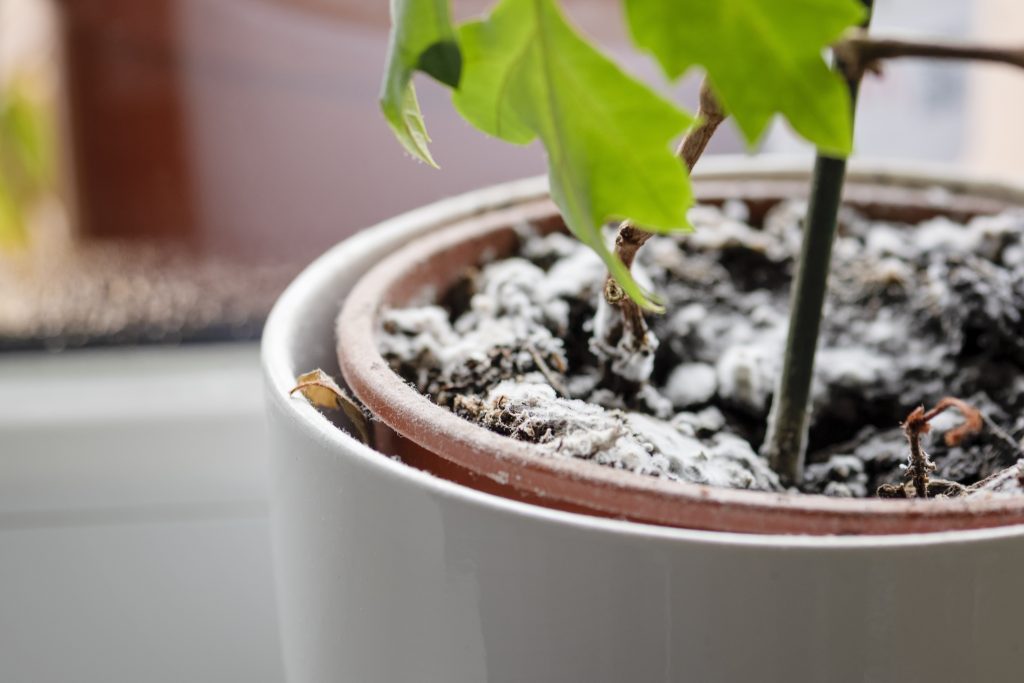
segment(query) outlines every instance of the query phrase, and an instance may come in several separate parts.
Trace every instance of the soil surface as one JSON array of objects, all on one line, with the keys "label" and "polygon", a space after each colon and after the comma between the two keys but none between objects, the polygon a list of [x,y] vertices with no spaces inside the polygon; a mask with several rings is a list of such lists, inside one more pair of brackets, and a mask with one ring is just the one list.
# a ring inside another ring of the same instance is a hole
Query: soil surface
[{"label": "soil surface", "polygon": [[[746,205],[735,201],[722,207],[698,206],[690,216],[697,230],[690,235],[655,237],[641,250],[635,271],[640,282],[666,299],[667,314],[649,317],[651,333],[643,353],[624,353],[601,341],[616,313],[601,298],[606,269],[590,250],[565,234],[540,235],[523,225],[520,253],[470,271],[441,301],[384,313],[378,344],[393,368],[435,402],[493,431],[535,444],[553,457],[578,457],[645,475],[745,489],[783,491],[778,477],[758,454],[779,369],[786,332],[789,286],[804,208],[801,202],[781,202],[757,225],[748,224]],[[913,226],[874,221],[845,209],[834,251],[829,297],[817,360],[806,478],[795,491],[839,496],[872,497],[881,485],[902,484],[909,451],[900,423],[914,407],[957,395],[982,412],[985,428],[952,447],[940,437],[963,421],[954,410],[937,417],[923,444],[937,467],[931,476],[974,487],[968,494],[1021,494],[1024,413],[1024,210],[976,218],[962,225],[940,217]]]}]

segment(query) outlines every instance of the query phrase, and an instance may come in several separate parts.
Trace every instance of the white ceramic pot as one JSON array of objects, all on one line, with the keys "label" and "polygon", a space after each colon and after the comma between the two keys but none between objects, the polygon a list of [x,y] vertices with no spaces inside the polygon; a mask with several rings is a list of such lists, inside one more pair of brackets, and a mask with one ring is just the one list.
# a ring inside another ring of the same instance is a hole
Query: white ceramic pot
[{"label": "white ceramic pot", "polygon": [[[334,321],[345,293],[371,264],[415,236],[471,214],[544,194],[544,182],[535,180],[506,185],[442,202],[384,223],[342,243],[310,266],[282,296],[267,325],[263,349],[272,443],[272,493],[275,566],[287,674],[292,683],[332,682],[387,683],[762,681],[974,681],[990,683],[1022,680],[1017,655],[1024,647],[1024,597],[1019,578],[1024,562],[1024,527],[878,537],[813,537],[749,535],[674,529],[589,517],[509,501],[441,480],[384,457],[335,427],[302,399],[287,397],[297,374],[317,367],[336,372]],[[704,162],[703,176],[736,173]],[[850,174],[885,175],[875,167]],[[925,186],[933,176],[917,174],[914,181]]]}]

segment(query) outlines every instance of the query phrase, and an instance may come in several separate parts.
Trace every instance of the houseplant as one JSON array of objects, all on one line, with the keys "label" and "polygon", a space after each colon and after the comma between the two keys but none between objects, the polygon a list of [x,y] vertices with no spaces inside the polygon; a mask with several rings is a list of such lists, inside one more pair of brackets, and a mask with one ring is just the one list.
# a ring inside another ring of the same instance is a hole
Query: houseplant
[{"label": "houseplant", "polygon": [[[664,310],[629,272],[642,245],[655,233],[689,228],[685,209],[693,202],[686,176],[717,127],[729,114],[748,138],[755,142],[774,112],[821,148],[795,269],[791,317],[763,450],[774,471],[763,471],[752,461],[732,485],[739,488],[778,489],[803,484],[811,379],[846,163],[841,158],[851,147],[851,104],[864,71],[876,69],[881,59],[902,56],[970,57],[1021,65],[1020,51],[871,38],[857,29],[835,38],[857,21],[866,22],[863,6],[852,0],[778,8],[763,16],[757,5],[747,7],[738,24],[724,9],[700,12],[684,5],[634,0],[625,4],[635,41],[655,54],[670,77],[697,63],[706,69],[695,120],[622,73],[575,33],[554,2],[501,2],[487,20],[466,24],[456,34],[445,3],[396,3],[392,48],[382,93],[383,110],[398,138],[412,154],[433,165],[410,77],[417,68],[453,88],[455,105],[477,128],[517,143],[541,139],[550,160],[552,197],[569,229],[604,260],[608,270],[603,299],[591,316],[593,333],[565,322],[546,325],[558,336],[590,337],[587,348],[569,363],[573,338],[549,346],[557,373],[535,356],[524,363],[510,360],[498,378],[510,381],[532,369],[543,374],[560,397],[658,412],[658,401],[641,396],[658,374],[658,340],[642,312]],[[558,471],[562,463],[531,458],[529,449],[492,439],[485,446],[472,429],[463,438],[454,435],[464,427],[409,394],[383,365],[375,346],[394,347],[387,360],[443,404],[437,390],[446,383],[447,407],[522,440],[558,441],[558,450],[569,450],[564,423],[538,419],[536,413],[558,409],[558,401],[522,396],[511,411],[496,404],[509,398],[501,391],[489,407],[488,391],[459,391],[474,383],[496,392],[493,368],[474,368],[478,356],[524,349],[532,334],[510,334],[497,347],[472,349],[459,367],[416,339],[432,334],[428,320],[409,325],[380,312],[409,302],[405,294],[427,285],[444,292],[455,284],[453,273],[481,263],[481,253],[496,250],[506,256],[511,232],[465,259],[457,243],[486,239],[470,230],[443,248],[426,246],[403,263],[388,261],[350,299],[339,324],[345,333],[339,348],[344,373],[360,398],[399,434],[470,474],[508,480],[515,494],[633,519],[728,530],[760,530],[779,504],[765,499],[756,520],[699,522],[681,499],[666,500],[658,515],[587,497],[585,492],[554,494],[563,482],[590,476],[578,471]],[[930,462],[919,448],[904,471],[915,486],[884,489],[890,497],[928,497]],[[1018,522],[1020,512],[973,503],[956,527]],[[715,461],[708,468],[678,460],[669,463],[666,478],[716,482]],[[583,458],[649,470],[643,454],[595,455],[595,448],[581,445]],[[439,273],[415,282],[390,275],[428,266],[436,255]],[[613,249],[606,246],[600,227],[611,218],[627,218],[619,227]],[[566,390],[589,363],[595,383],[586,390]],[[620,427],[645,433],[659,459],[667,450],[633,419]],[[908,223],[923,210],[905,197],[903,214],[895,217]],[[833,43],[837,70],[830,72],[821,56],[822,47]],[[686,133],[676,152],[682,165],[668,151],[668,141],[685,127]],[[853,195],[847,199],[871,221],[878,213]],[[775,529],[814,533],[815,526],[791,521]],[[446,311],[462,334],[478,323]],[[717,492],[691,490],[691,502],[697,508]],[[613,415],[588,430],[599,434],[617,426]],[[936,483],[936,492],[975,493],[954,484]],[[827,524],[819,530],[857,532],[856,525]],[[876,508],[898,519],[912,508]],[[424,381],[426,372],[459,375]],[[952,514],[954,507],[933,508],[928,514]],[[719,500],[726,511],[744,506]],[[645,503],[656,499],[655,493],[639,494]],[[952,217],[959,209],[953,204],[944,209]]]},{"label": "houseplant", "polygon": [[[286,292],[269,323],[264,347],[275,439],[275,534],[288,667],[295,680],[567,680],[781,679],[900,680],[912,675],[943,680],[1013,680],[1006,653],[1018,645],[1011,624],[1020,606],[1005,591],[1024,545],[1019,527],[916,535],[935,501],[903,502],[904,524],[805,528],[800,531],[896,533],[891,537],[809,538],[776,535],[787,526],[742,527],[734,516],[725,529],[767,532],[765,536],[661,528],[584,516],[484,495],[389,460],[330,426],[307,406],[284,398],[296,375],[314,366],[333,368],[330,326],[339,298],[367,266],[417,234],[460,223],[483,222],[506,210],[497,223],[526,216],[550,222],[554,210],[543,206],[543,188],[527,184],[455,200],[390,222],[323,257]],[[397,124],[411,147],[424,155],[424,131],[407,88],[410,62],[443,81],[464,88],[487,32],[530,3],[506,1],[489,21],[429,42],[397,71]],[[1019,190],[945,179],[945,188],[973,199],[1020,203]],[[898,183],[918,191],[941,178],[865,172],[853,177],[871,193]],[[747,192],[759,181],[791,181],[800,175],[754,171],[718,173],[717,180],[746,181]],[[602,207],[593,226],[566,211],[569,225],[600,250],[599,223],[618,210]],[[971,641],[970,655],[951,660],[906,657],[908,651],[951,648]],[[844,166],[835,160],[819,163],[818,186],[829,185],[837,197]],[[617,283],[642,306],[652,305],[620,265],[608,259]],[[456,267],[481,255],[458,253],[474,240],[465,224],[461,243],[445,233]],[[380,304],[360,298],[370,289],[360,285],[343,315],[340,345],[347,346],[349,309]],[[511,137],[531,137],[517,123],[551,131],[536,111],[513,120]],[[975,593],[937,604],[928,597],[962,581]],[[404,433],[423,444],[423,434],[438,436],[437,426],[421,413],[411,420],[421,433]],[[563,204],[580,187],[555,178],[553,195]],[[394,304],[425,283],[406,278],[396,285]],[[364,385],[355,391],[388,422],[383,403],[374,404]],[[711,501],[725,516],[736,499]],[[721,528],[711,515],[695,523],[706,528]],[[557,12],[552,4],[532,3],[534,11]],[[498,486],[507,484],[509,475],[491,471]],[[466,94],[460,106],[471,109],[476,100]],[[606,287],[614,304],[628,301]],[[579,500],[556,506],[580,511]],[[531,79],[514,83],[528,94]],[[995,523],[1016,520],[1016,509]],[[965,505],[957,519],[972,517]],[[376,377],[387,371],[377,359]],[[360,382],[346,366],[347,380]]]}]

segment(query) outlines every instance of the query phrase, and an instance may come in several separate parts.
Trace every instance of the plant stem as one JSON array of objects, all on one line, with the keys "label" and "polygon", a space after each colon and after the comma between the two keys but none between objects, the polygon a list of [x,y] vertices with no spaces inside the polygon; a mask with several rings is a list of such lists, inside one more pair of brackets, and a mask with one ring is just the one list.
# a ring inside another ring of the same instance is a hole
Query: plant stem
[{"label": "plant stem", "polygon": [[910,455],[907,470],[905,476],[913,485],[916,497],[924,499],[928,497],[930,473],[935,470],[935,466],[921,446],[921,436],[930,430],[930,421],[949,408],[957,408],[965,418],[964,424],[946,433],[945,438],[947,445],[952,446],[959,445],[968,435],[980,432],[984,425],[983,417],[977,410],[965,402],[955,397],[945,397],[933,408],[926,412],[922,406],[915,409],[907,417],[902,426],[909,443]]},{"label": "plant stem", "polygon": [[913,485],[916,497],[923,499],[927,497],[927,492],[930,472],[935,469],[935,465],[930,460],[920,444],[921,435],[929,430],[928,420],[926,419],[923,407],[918,407],[908,417],[904,423],[903,427],[909,443],[910,453],[906,476]]},{"label": "plant stem", "polygon": [[985,61],[1005,64],[1024,68],[1024,48],[997,47],[967,43],[960,43],[902,38],[892,38],[870,37],[860,29],[845,36],[833,46],[833,52],[841,59],[848,78],[859,79],[865,72],[877,70],[879,61],[898,58],[927,58],[953,60]]},{"label": "plant stem", "polygon": [[[726,119],[726,114],[715,97],[706,78],[701,82],[697,125],[686,134],[676,152],[686,165],[688,172],[692,170],[718,127]],[[604,291],[607,303],[619,305],[623,320],[622,333],[629,336],[639,348],[646,335],[646,325],[640,305],[627,297],[609,274]],[[631,269],[638,251],[653,234],[624,221],[619,227],[615,243],[614,252],[627,268]]]},{"label": "plant stem", "polygon": [[676,153],[684,162],[690,173],[706,148],[715,131],[725,119],[727,115],[714,95],[706,77],[701,83],[697,115],[698,119],[698,125],[688,132],[677,149]]},{"label": "plant stem", "polygon": [[807,436],[807,421],[815,355],[830,264],[830,259],[846,165],[844,160],[819,155],[814,167],[812,191],[796,273],[792,286],[789,325],[782,370],[770,413],[764,453],[773,468],[787,484],[797,484],[802,478]]},{"label": "plant stem", "polygon": [[[816,158],[801,248],[791,291],[789,326],[782,368],[771,409],[763,453],[786,484],[795,485],[802,480],[808,428],[808,416],[815,355],[822,317],[832,250],[846,169],[846,160],[819,153]],[[847,78],[852,107],[855,112],[860,77],[854,74]],[[841,55],[836,53],[834,68],[845,76],[848,72]],[[870,21],[872,0],[864,0],[869,16],[864,26]]]}]

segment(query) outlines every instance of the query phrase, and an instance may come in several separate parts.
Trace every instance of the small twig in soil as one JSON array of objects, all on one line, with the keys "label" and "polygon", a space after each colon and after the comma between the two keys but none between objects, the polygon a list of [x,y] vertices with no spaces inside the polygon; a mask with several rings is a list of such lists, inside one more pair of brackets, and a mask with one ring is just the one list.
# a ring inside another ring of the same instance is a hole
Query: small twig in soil
[{"label": "small twig in soil", "polygon": [[[677,154],[684,162],[688,171],[692,171],[714,133],[727,116],[714,95],[706,78],[701,83],[697,125],[687,133],[677,149]],[[633,340],[634,350],[641,348],[646,337],[646,324],[640,306],[626,295],[610,274],[606,280],[604,291],[606,302],[620,307],[623,323],[620,335]],[[631,269],[638,251],[653,234],[625,220],[619,227],[613,251],[627,269]],[[608,340],[613,347],[616,340]]]},{"label": "small twig in soil", "polygon": [[1008,449],[1016,453],[1018,459],[1024,458],[1024,448],[1021,443],[1000,427],[990,418],[986,415],[981,415],[987,430],[1001,443]]},{"label": "small twig in soil", "polygon": [[858,79],[866,72],[879,72],[881,61],[896,58],[923,58],[996,62],[1024,68],[1024,48],[1011,48],[962,43],[906,38],[894,38],[872,37],[862,30],[853,30],[832,46],[833,51],[842,64],[848,78]]},{"label": "small twig in soil", "polygon": [[[956,482],[942,479],[929,479],[927,486],[928,497],[937,497],[954,498],[969,494],[973,490]],[[915,490],[910,482],[902,484],[881,484],[876,492],[877,498],[890,499],[899,498],[903,499],[915,497]]]},{"label": "small twig in soil", "polygon": [[[921,445],[921,436],[929,432],[931,428],[930,421],[949,408],[955,408],[960,411],[964,418],[964,423],[956,428],[948,431],[945,435],[945,441],[948,446],[958,446],[967,436],[979,432],[985,423],[980,412],[962,400],[952,397],[945,397],[931,410],[925,411],[923,406],[914,409],[907,417],[902,426],[910,447],[910,455],[905,478],[912,483],[917,498],[927,498],[932,489],[929,485],[929,476],[936,466],[928,457]],[[942,484],[950,484],[944,480]]]},{"label": "small twig in soil", "polygon": [[547,363],[536,348],[530,346],[528,350],[536,366],[557,394],[564,398],[571,398],[568,390],[558,375]]},{"label": "small twig in soil", "polygon": [[983,479],[967,487],[965,492],[972,493],[987,489],[998,488],[1000,484],[1016,477],[1019,483],[1024,472],[1017,464],[994,473]]}]

